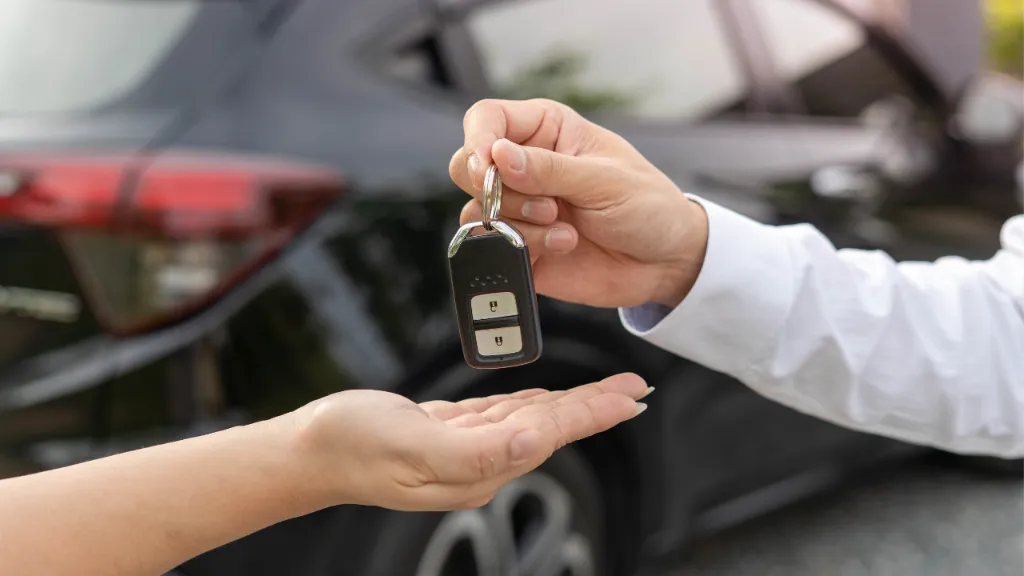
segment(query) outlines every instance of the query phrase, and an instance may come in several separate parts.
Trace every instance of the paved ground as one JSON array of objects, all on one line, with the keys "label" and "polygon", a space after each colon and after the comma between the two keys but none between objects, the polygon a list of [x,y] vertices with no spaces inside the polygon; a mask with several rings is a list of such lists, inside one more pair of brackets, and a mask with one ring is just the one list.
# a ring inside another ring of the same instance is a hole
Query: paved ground
[{"label": "paved ground", "polygon": [[926,463],[918,463],[885,472],[885,476],[770,516],[697,544],[681,571],[673,576],[1024,576],[1024,482],[1000,480]]}]

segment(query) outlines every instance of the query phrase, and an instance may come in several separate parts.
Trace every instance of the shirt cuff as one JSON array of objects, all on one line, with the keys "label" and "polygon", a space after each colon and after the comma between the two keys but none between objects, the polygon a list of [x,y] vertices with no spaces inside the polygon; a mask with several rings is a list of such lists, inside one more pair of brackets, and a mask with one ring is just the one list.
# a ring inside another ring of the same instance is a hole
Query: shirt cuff
[{"label": "shirt cuff", "polygon": [[620,319],[629,332],[657,346],[715,370],[734,375],[747,371],[753,363],[768,357],[781,330],[792,301],[796,281],[786,236],[781,229],[765,225],[699,197],[687,195],[704,208],[708,219],[708,243],[702,269],[693,287],[681,304],[674,309],[652,304],[619,309]]}]

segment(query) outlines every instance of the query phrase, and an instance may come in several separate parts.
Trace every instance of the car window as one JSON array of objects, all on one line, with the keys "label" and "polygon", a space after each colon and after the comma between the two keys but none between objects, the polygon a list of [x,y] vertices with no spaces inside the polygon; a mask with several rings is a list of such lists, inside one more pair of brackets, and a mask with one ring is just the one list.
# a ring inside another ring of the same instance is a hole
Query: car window
[{"label": "car window", "polygon": [[169,2],[153,2],[66,0],[3,0],[0,4],[0,113],[42,113],[63,112],[96,106],[129,90],[167,53],[192,22],[199,10],[199,0],[180,0]]},{"label": "car window", "polygon": [[439,45],[438,30],[431,30],[427,35],[417,38],[412,42],[389,51],[385,55],[376,65],[381,72],[399,81],[412,84],[426,85],[441,89],[450,90],[455,88],[446,68],[442,51]]},{"label": "car window", "polygon": [[73,116],[107,112],[170,109],[187,104],[228,73],[226,67],[260,39],[255,34],[257,2],[213,0],[0,0],[0,116],[61,115]]},{"label": "car window", "polygon": [[807,113],[822,116],[856,117],[878,103],[890,100],[894,96],[913,98],[913,91],[871,44],[862,24],[817,0],[749,0],[758,21],[779,76],[797,87]]},{"label": "car window", "polygon": [[479,51],[481,63],[493,92],[500,97],[518,98],[547,97],[569,104],[582,112],[617,113],[646,119],[687,121],[726,110],[745,99],[747,82],[724,29],[717,0],[692,0],[669,2],[661,0],[531,0],[482,3],[466,15],[465,23]]}]

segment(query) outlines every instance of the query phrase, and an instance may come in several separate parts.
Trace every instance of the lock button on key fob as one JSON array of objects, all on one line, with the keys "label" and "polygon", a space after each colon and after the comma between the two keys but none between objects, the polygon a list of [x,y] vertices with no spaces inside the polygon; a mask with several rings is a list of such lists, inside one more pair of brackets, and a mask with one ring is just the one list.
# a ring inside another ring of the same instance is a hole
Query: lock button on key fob
[{"label": "lock button on key fob", "polygon": [[[527,364],[539,358],[542,346],[537,304],[528,249],[522,237],[514,227],[497,219],[498,210],[493,203],[500,202],[500,182],[492,166],[485,181],[484,199],[492,198],[491,203],[485,202],[484,221],[466,224],[458,231],[449,248],[448,261],[453,296],[464,355],[468,365],[481,369],[502,368]],[[471,232],[480,227],[485,229],[483,234],[471,236]],[[494,195],[495,185],[499,191]]]}]

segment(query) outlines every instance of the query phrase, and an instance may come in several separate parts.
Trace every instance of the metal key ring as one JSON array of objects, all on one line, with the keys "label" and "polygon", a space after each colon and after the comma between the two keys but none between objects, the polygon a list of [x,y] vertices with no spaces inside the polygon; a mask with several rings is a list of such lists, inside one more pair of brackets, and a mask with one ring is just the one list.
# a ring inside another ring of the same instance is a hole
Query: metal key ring
[{"label": "metal key ring", "polygon": [[502,195],[502,184],[500,176],[495,165],[492,164],[488,169],[485,176],[482,192],[482,223],[486,230],[492,230],[492,222],[499,220]]}]

